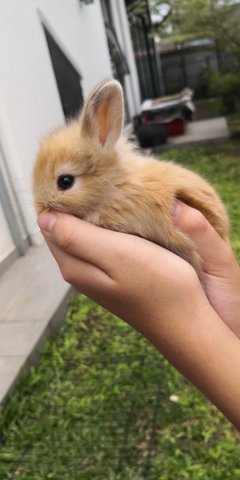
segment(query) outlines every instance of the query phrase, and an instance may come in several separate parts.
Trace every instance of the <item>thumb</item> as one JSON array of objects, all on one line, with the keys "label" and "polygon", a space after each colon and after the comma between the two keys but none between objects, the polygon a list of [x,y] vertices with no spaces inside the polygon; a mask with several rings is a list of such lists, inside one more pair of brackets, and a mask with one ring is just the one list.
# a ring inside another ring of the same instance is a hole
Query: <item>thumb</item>
[{"label": "thumb", "polygon": [[217,275],[222,275],[223,270],[229,265],[229,260],[233,255],[230,245],[226,241],[221,238],[211,224],[207,220],[201,212],[189,206],[178,200],[176,202],[173,217],[173,222],[176,227],[191,238],[194,242],[203,261],[203,268],[206,273]]}]

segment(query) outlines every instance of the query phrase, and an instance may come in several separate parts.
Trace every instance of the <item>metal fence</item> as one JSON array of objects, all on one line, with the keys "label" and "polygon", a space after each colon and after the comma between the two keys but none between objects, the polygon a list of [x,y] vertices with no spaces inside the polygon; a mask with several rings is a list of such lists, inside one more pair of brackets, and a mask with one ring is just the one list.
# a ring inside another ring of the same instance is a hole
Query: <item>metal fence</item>
[{"label": "metal fence", "polygon": [[216,48],[213,47],[209,48],[183,48],[181,47],[173,51],[161,53],[160,58],[162,70],[162,75],[164,86],[164,90],[165,94],[172,94],[177,92],[187,86],[193,89],[195,93],[195,97],[202,97],[207,95],[205,74],[208,69],[224,72],[232,68],[230,56],[225,53],[218,52]]}]

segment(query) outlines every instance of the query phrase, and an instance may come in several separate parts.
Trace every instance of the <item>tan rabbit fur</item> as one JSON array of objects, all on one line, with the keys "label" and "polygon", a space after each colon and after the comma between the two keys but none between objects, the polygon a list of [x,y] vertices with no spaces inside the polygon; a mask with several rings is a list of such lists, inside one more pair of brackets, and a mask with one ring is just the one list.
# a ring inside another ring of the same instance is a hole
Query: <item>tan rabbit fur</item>
[{"label": "tan rabbit fur", "polygon": [[[215,191],[206,181],[196,174],[171,162],[160,161],[144,156],[122,136],[123,116],[124,110],[122,88],[116,80],[109,80],[98,85],[88,98],[79,119],[56,131],[43,140],[34,168],[33,180],[36,209],[38,214],[46,209],[54,209],[75,215],[85,220],[108,229],[134,234],[143,237],[163,246],[182,257],[193,265],[199,275],[201,275],[201,261],[193,243],[189,238],[174,227],[172,220],[172,212],[175,199],[178,198],[201,211],[214,227],[221,237],[227,237],[229,226],[228,218],[224,206]],[[58,178],[71,175],[73,184],[65,189],[59,189]]]}]

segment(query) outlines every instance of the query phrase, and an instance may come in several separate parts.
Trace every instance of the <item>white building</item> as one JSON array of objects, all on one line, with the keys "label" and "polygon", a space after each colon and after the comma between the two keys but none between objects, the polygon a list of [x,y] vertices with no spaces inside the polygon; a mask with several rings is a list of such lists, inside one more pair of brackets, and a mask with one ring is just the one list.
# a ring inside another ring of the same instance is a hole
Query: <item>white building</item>
[{"label": "white building", "polygon": [[17,256],[26,252],[29,245],[38,243],[41,237],[37,227],[31,189],[31,180],[32,168],[40,139],[53,128],[64,123],[65,118],[80,107],[81,99],[86,97],[93,86],[103,79],[118,75],[124,84],[127,103],[126,113],[129,119],[137,113],[140,103],[139,87],[126,13],[124,0],[9,0],[0,2],[0,63],[1,67],[0,80],[0,272]]}]

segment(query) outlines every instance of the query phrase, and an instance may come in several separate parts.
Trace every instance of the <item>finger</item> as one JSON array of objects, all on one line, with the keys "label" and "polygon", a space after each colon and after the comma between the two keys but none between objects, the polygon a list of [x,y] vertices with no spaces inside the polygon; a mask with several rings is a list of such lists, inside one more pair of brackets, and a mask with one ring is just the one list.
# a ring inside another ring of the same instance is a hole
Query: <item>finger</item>
[{"label": "finger", "polygon": [[229,263],[229,258],[233,256],[230,245],[220,237],[216,231],[200,211],[190,207],[182,202],[177,201],[177,205],[173,219],[174,224],[183,232],[187,234],[194,242],[203,261],[203,269],[209,273],[217,274],[223,267]]},{"label": "finger", "polygon": [[[118,278],[122,278],[122,270],[126,272],[133,269],[133,265],[139,263],[139,260],[148,264],[152,256],[158,256],[160,247],[142,238],[131,235],[108,230],[91,224],[68,214],[57,212],[51,212],[50,217],[50,228],[49,225],[49,214],[41,214],[38,219],[39,225],[47,241],[59,247],[62,253],[64,252],[78,259],[94,265],[116,281]],[[144,248],[145,244],[149,247]],[[54,222],[52,216],[54,214]]]},{"label": "finger", "polygon": [[[109,268],[111,271],[111,264],[114,256],[116,256],[122,239],[119,239],[119,233],[109,231],[91,224],[73,216],[64,213],[54,212],[47,214],[45,212],[39,216],[38,221],[40,227],[50,241],[59,247],[62,251],[70,255],[92,264],[105,271]],[[112,276],[109,270],[109,275]]]},{"label": "finger", "polygon": [[58,265],[62,275],[65,281],[73,286],[78,292],[86,294],[97,301],[99,297],[103,297],[103,292],[106,294],[113,288],[114,282],[104,271],[93,265],[83,260],[66,253],[60,248],[45,234],[44,237]]}]

